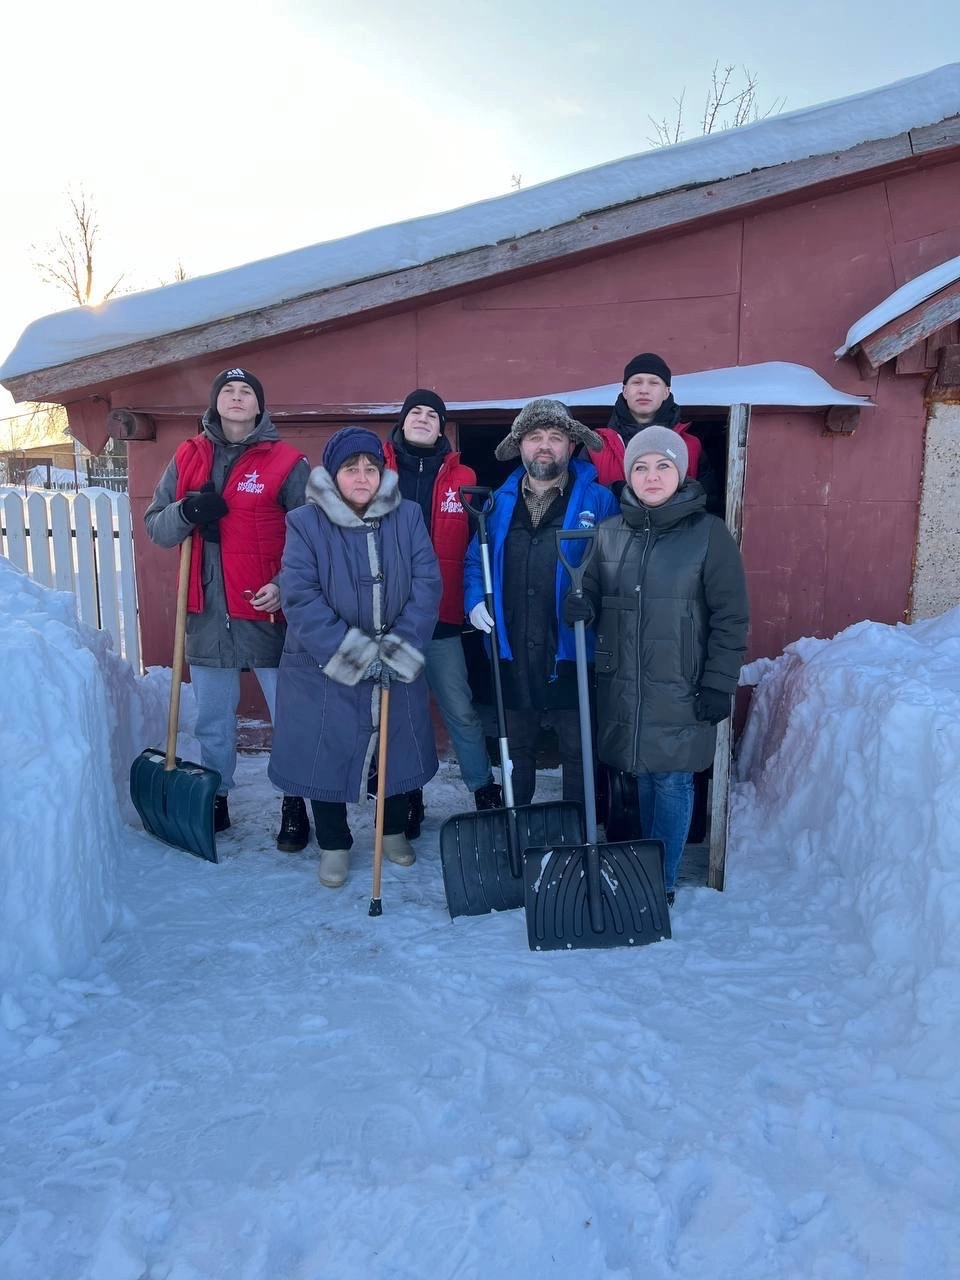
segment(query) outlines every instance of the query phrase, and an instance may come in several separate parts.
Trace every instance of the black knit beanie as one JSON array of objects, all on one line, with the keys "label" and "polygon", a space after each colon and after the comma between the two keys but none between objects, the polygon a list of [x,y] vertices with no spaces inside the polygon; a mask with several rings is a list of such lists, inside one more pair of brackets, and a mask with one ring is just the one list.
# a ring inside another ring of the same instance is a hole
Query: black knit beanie
[{"label": "black knit beanie", "polygon": [[634,357],[624,368],[623,379],[624,384],[633,376],[639,374],[649,374],[659,377],[669,387],[672,379],[671,370],[664,360],[658,355],[654,353],[644,353]]},{"label": "black knit beanie", "polygon": [[445,424],[447,410],[444,402],[439,395],[428,389],[418,388],[410,393],[403,402],[399,417],[399,423],[402,427],[408,413],[416,406],[426,406],[435,410],[439,416],[441,432]]},{"label": "black knit beanie", "polygon": [[233,381],[244,382],[252,388],[256,395],[259,410],[256,421],[258,426],[265,410],[265,399],[263,386],[259,379],[253,373],[240,367],[232,367],[221,372],[214,380],[211,388],[209,409],[208,413],[212,421],[219,423],[220,417],[217,408],[217,401],[220,393],[226,383]]}]

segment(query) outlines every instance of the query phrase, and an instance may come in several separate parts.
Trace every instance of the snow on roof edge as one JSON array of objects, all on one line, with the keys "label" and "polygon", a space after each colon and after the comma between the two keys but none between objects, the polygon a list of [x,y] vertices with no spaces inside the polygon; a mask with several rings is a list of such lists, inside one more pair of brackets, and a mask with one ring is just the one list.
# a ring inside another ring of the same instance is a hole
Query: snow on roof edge
[{"label": "snow on roof edge", "polygon": [[860,342],[886,324],[903,315],[944,288],[960,280],[960,256],[956,256],[907,282],[853,324],[848,331],[843,345],[835,351],[835,356],[839,359]]},{"label": "snow on roof edge", "polygon": [[[787,362],[762,362],[757,364],[719,368],[674,375],[670,386],[678,406],[707,406],[728,407],[741,403],[761,407],[821,408],[835,406],[876,407],[870,398],[839,391],[808,366]],[[534,399],[547,398],[559,400],[568,407],[612,406],[621,390],[621,383],[562,391],[542,391],[530,396],[494,400],[446,401],[448,413],[488,409],[519,410]],[[364,406],[370,412],[390,416],[400,415],[401,401]]]},{"label": "snow on roof edge", "polygon": [[0,366],[0,379],[21,376],[160,336],[202,326],[231,315],[240,315],[327,289],[541,231],[596,212],[686,186],[697,185],[886,138],[960,114],[960,63],[953,63],[889,85],[661,149],[640,153],[460,208],[371,229],[205,276],[114,299],[98,307],[74,308],[33,320]]}]

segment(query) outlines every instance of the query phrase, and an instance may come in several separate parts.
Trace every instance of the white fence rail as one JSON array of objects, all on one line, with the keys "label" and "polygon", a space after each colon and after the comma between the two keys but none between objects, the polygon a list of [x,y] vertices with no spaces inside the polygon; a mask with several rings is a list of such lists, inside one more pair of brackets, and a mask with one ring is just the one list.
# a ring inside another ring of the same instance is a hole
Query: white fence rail
[{"label": "white fence rail", "polygon": [[97,495],[35,492],[26,495],[8,491],[0,497],[0,552],[39,584],[75,594],[80,621],[112,634],[115,650],[131,663],[137,672],[142,670],[130,505],[127,495],[102,492]]}]

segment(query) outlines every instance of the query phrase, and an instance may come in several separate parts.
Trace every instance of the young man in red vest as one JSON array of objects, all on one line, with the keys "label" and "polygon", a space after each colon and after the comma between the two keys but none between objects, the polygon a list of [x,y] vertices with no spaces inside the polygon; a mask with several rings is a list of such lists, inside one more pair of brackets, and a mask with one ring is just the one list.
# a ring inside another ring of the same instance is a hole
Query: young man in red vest
[{"label": "young man in red vest", "polygon": [[[406,396],[397,425],[383,448],[388,468],[398,471],[401,496],[419,504],[439,562],[443,584],[439,620],[425,654],[425,676],[449,732],[466,787],[473,792],[477,810],[502,806],[500,786],[494,782],[482,722],[473,705],[460,635],[464,624],[463,589],[464,556],[470,537],[469,520],[459,498],[459,487],[476,485],[476,473],[461,463],[460,457],[443,434],[447,406],[434,391],[420,388]],[[407,838],[418,836],[423,813],[422,792],[410,793]]]},{"label": "young man in red vest", "polygon": [[[214,805],[215,831],[230,828],[227,794],[234,785],[237,740],[236,723],[241,669],[255,672],[273,721],[278,667],[286,630],[277,582],[285,536],[287,511],[303,505],[310,464],[300,451],[282,441],[265,408],[263,385],[252,372],[235,366],[214,378],[201,434],[182,442],[161,478],[145,516],[147,535],[159,546],[172,547],[193,538],[185,647],[198,712],[194,732],[200,746],[201,764],[220,772],[222,783]],[[309,838],[309,823],[303,798],[284,795],[277,849],[288,853],[303,850]]]}]

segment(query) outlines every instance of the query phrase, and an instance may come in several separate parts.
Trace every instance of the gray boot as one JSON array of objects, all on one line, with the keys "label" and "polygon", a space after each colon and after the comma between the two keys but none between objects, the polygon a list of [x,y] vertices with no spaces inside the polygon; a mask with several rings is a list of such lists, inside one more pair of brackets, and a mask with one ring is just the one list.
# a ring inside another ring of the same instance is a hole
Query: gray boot
[{"label": "gray boot", "polygon": [[410,866],[416,861],[416,852],[404,834],[399,833],[383,836],[383,855],[390,861],[401,866]]},{"label": "gray boot", "polygon": [[349,869],[350,849],[341,849],[327,850],[321,850],[319,869],[319,879],[321,884],[329,888],[339,888],[344,884],[348,876]]}]

